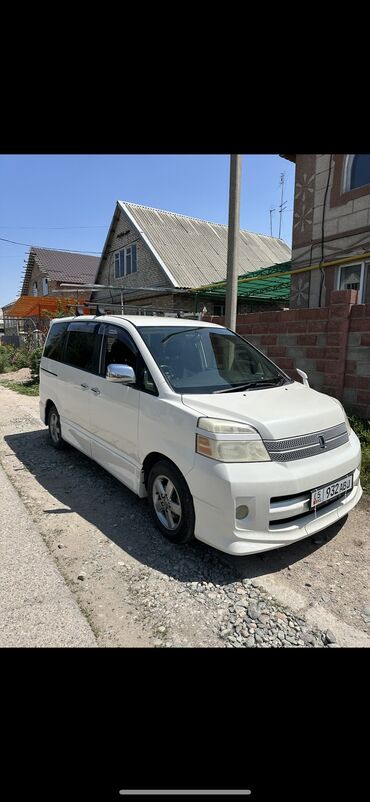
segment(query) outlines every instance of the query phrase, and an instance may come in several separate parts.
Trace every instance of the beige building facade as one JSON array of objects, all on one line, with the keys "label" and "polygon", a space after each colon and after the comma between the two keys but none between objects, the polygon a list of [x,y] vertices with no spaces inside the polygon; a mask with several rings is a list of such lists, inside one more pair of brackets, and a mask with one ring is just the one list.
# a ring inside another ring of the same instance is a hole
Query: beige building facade
[{"label": "beige building facade", "polygon": [[358,303],[370,303],[370,154],[347,154],[305,155],[286,156],[296,164],[292,251],[292,272],[296,271],[292,277],[290,308],[328,306],[331,290],[358,290]]}]

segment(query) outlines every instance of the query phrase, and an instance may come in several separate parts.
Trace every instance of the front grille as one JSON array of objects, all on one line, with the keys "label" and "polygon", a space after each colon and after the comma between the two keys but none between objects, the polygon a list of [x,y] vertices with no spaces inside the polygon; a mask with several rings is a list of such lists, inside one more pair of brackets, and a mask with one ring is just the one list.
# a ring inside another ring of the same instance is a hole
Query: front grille
[{"label": "front grille", "polygon": [[314,433],[284,440],[265,440],[264,443],[272,461],[285,461],[302,459],[332,450],[348,442],[349,438],[346,425],[344,422],[333,427]]}]

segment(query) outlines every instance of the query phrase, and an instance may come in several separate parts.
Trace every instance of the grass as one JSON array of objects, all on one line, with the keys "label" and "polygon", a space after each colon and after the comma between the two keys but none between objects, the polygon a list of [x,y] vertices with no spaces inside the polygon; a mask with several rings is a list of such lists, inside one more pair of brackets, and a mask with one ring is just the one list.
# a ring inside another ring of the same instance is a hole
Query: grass
[{"label": "grass", "polygon": [[39,384],[29,381],[22,383],[13,382],[4,380],[0,382],[1,385],[6,387],[9,389],[24,395],[33,396],[39,396]]},{"label": "grass", "polygon": [[349,420],[352,428],[359,438],[362,449],[361,482],[362,486],[365,491],[370,493],[370,420],[361,419],[355,416],[349,416]]}]

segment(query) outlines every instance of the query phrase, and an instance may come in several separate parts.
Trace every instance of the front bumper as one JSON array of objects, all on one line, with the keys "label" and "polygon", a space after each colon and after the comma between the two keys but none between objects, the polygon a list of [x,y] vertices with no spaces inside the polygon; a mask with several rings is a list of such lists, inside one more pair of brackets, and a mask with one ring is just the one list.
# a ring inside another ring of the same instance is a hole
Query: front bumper
[{"label": "front bumper", "polygon": [[[277,462],[243,463],[221,463],[196,454],[194,466],[186,477],[193,498],[196,518],[195,537],[224,552],[237,555],[253,554],[281,547],[309,536],[329,526],[348,513],[358,502],[362,495],[360,480],[361,448],[357,436],[352,432],[349,441],[344,445],[330,452],[304,459],[281,463]],[[336,480],[353,472],[353,487],[346,495],[336,499],[327,506],[311,511],[307,502],[309,491]],[[234,514],[238,505],[247,505],[249,512],[245,519],[237,520]]]}]

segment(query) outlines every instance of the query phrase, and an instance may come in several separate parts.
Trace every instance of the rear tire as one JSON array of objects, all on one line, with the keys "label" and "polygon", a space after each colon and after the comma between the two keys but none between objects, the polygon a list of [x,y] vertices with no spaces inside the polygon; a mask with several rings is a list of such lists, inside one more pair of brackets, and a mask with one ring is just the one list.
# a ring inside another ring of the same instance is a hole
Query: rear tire
[{"label": "rear tire", "polygon": [[49,410],[48,417],[48,421],[49,435],[51,444],[54,448],[58,450],[62,450],[65,446],[65,442],[61,435],[61,428],[60,417],[55,405],[52,405]]},{"label": "rear tire", "polygon": [[152,517],[157,527],[167,539],[173,543],[179,544],[188,542],[194,537],[195,515],[193,501],[191,494],[183,476],[173,464],[166,460],[161,460],[154,465],[150,471],[148,479],[148,498]]}]

